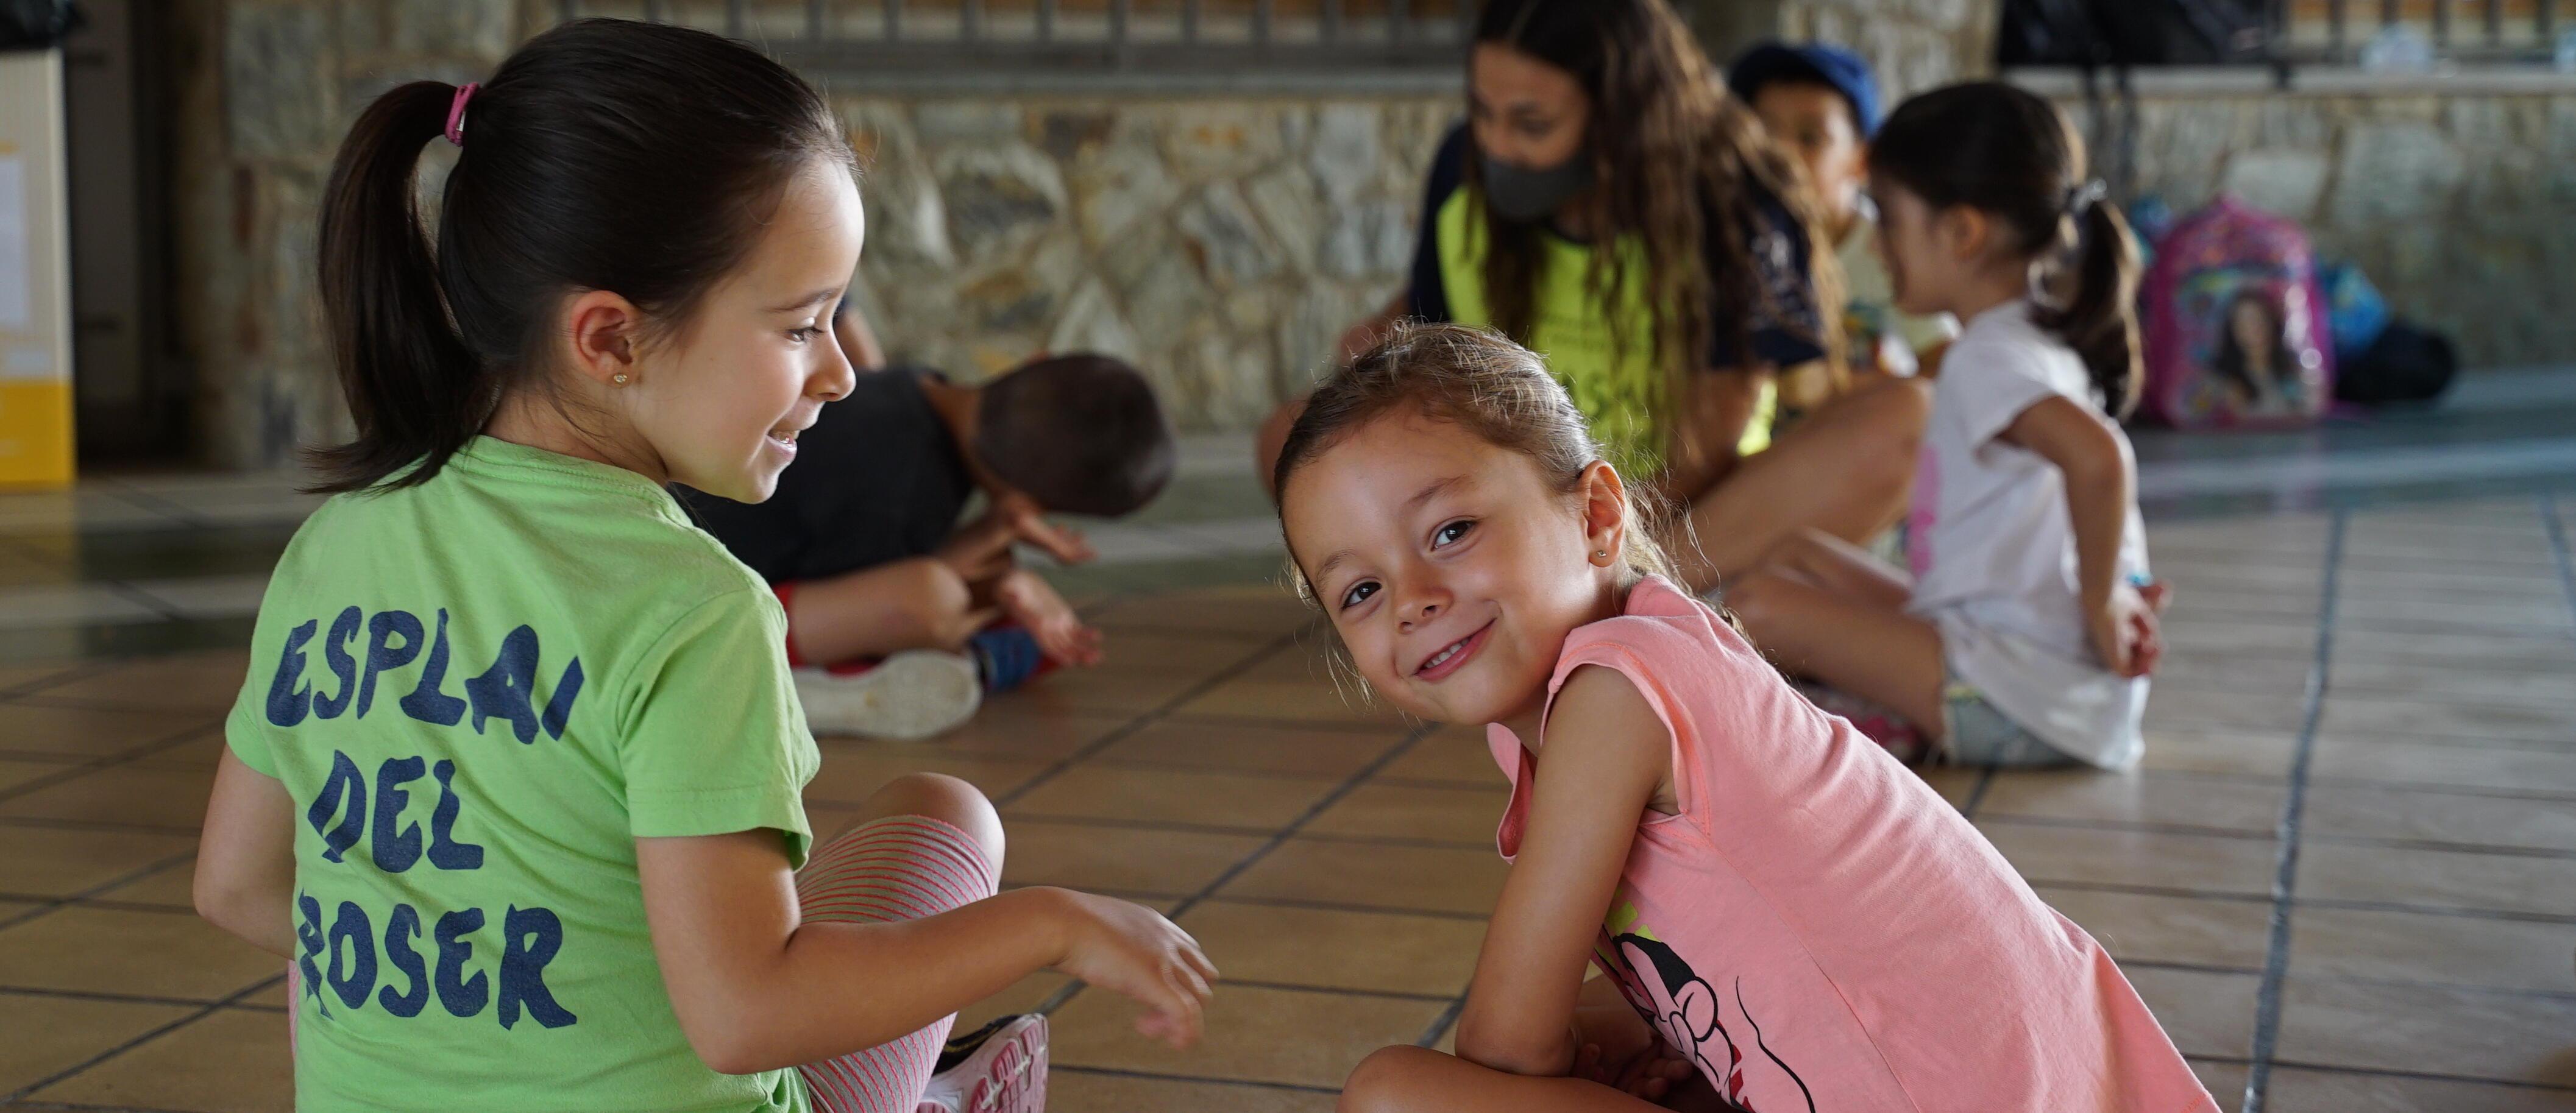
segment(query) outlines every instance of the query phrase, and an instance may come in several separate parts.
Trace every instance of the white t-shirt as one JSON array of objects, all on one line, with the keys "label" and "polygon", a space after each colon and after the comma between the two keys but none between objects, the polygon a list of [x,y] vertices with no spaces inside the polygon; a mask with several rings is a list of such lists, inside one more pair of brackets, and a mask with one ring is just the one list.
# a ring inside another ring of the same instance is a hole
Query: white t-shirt
[{"label": "white t-shirt", "polygon": [[[2047,459],[1997,438],[2025,409],[2058,395],[2099,411],[2086,370],[2075,352],[2031,323],[2028,304],[2015,302],[1978,315],[1952,345],[1936,381],[1933,407],[1919,460],[1907,548],[1916,583],[1911,611],[1938,626],[1950,674],[1981,692],[1989,703],[2049,745],[2071,756],[2111,770],[2134,765],[2144,748],[2138,727],[2150,687],[2145,679],[2123,679],[2108,671],[2092,648],[2080,601],[2079,566],[2061,474]],[[2148,567],[2142,521],[2132,502],[2119,554],[2119,577],[2143,576]]]},{"label": "white t-shirt", "polygon": [[[1910,355],[1919,355],[1951,339],[1958,334],[1958,324],[1949,314],[1917,315],[1903,313],[1895,308],[1893,286],[1878,250],[1875,214],[1864,198],[1853,224],[1835,251],[1846,280],[1845,328],[1853,363],[1862,363],[1881,337],[1896,336]],[[1890,372],[1912,374],[1912,367],[1889,367]]]}]

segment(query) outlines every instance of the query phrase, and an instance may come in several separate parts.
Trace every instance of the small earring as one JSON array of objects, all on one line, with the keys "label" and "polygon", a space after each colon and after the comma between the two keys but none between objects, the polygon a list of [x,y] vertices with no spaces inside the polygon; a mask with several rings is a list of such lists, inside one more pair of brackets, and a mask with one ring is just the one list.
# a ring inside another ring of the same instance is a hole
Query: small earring
[{"label": "small earring", "polygon": [[1596,550],[1593,557],[1596,562],[1606,563],[1609,558],[1609,552],[1605,549],[1603,550]]},{"label": "small earring", "polygon": [[629,381],[629,374],[622,372],[612,375],[612,382],[621,386],[626,385]]}]

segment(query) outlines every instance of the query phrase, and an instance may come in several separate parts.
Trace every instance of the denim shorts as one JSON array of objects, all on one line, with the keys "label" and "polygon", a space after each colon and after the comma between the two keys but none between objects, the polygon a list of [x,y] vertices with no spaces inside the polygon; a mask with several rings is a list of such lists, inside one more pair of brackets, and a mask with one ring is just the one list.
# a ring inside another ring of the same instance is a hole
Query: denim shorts
[{"label": "denim shorts", "polygon": [[2025,768],[2057,767],[2079,764],[2078,760],[2058,751],[1993,706],[1977,688],[1953,676],[1945,686],[1943,702],[1944,736],[1939,748],[1942,760],[1958,765]]}]

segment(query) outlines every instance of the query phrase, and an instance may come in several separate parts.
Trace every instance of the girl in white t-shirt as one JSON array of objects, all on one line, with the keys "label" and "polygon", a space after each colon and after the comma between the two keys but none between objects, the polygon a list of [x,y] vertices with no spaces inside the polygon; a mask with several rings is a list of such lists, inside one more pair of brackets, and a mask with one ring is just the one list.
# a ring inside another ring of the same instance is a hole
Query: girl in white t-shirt
[{"label": "girl in white t-shirt", "polygon": [[1782,665],[1902,714],[1938,753],[1972,764],[2132,766],[2143,749],[2138,725],[2161,646],[2156,615],[2166,591],[2149,579],[2128,443],[2114,422],[2137,398],[2136,249],[2123,218],[2086,173],[2082,141],[2060,112],[2042,98],[2000,83],[1946,87],[1906,102],[1883,126],[1871,151],[1871,184],[1882,211],[1881,238],[1901,310],[1954,314],[1967,325],[1944,359],[1919,462],[1907,545],[1910,579],[1831,537],[1811,536],[1785,543],[1725,596],[1757,642]]}]

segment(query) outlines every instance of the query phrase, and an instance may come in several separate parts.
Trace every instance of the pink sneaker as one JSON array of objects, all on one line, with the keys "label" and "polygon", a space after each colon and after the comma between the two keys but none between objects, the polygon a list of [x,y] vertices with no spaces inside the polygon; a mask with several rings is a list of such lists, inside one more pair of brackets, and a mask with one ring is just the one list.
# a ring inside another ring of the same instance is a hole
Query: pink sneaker
[{"label": "pink sneaker", "polygon": [[1023,1014],[998,1018],[971,1034],[951,1037],[939,1058],[917,1113],[1043,1113],[1046,1093],[1048,1025],[1043,1014]]}]

